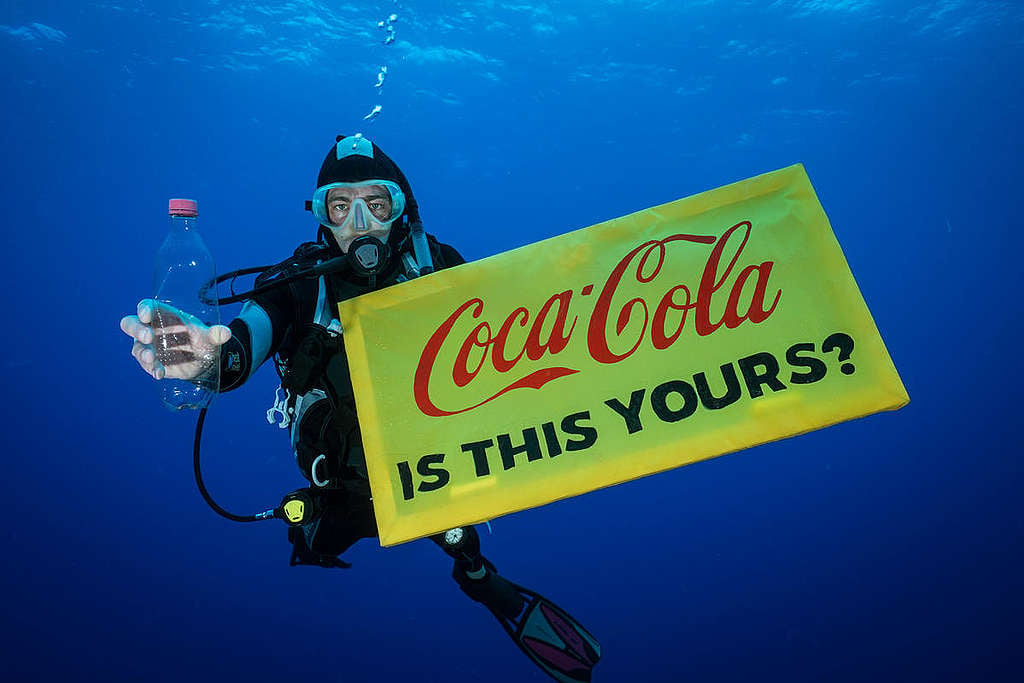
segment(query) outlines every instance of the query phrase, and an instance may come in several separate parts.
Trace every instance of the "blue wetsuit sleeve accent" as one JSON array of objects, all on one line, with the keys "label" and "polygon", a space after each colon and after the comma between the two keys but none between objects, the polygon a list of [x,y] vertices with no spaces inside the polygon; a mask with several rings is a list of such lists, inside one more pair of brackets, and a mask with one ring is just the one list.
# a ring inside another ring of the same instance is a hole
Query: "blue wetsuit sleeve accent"
[{"label": "blue wetsuit sleeve accent", "polygon": [[267,312],[258,304],[252,301],[246,301],[238,317],[248,328],[250,340],[250,354],[251,364],[249,375],[266,360],[270,353],[273,336],[273,324]]},{"label": "blue wetsuit sleeve accent", "polygon": [[238,317],[231,321],[228,326],[232,332],[232,338],[221,348],[221,373],[220,392],[226,392],[241,386],[263,362],[277,351],[290,324],[290,319],[287,313],[289,299],[287,293],[281,292],[275,297],[261,297],[259,302],[251,300],[245,303]]}]

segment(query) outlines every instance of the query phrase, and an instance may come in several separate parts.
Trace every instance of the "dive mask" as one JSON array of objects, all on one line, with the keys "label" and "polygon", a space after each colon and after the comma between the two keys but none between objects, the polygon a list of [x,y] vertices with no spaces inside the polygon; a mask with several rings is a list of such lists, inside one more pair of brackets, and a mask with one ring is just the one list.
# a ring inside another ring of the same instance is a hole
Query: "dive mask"
[{"label": "dive mask", "polygon": [[332,183],[316,188],[310,207],[320,224],[327,228],[349,232],[356,235],[389,229],[392,222],[403,214],[405,207],[405,195],[395,182],[386,180],[369,180],[358,182],[342,182]]}]

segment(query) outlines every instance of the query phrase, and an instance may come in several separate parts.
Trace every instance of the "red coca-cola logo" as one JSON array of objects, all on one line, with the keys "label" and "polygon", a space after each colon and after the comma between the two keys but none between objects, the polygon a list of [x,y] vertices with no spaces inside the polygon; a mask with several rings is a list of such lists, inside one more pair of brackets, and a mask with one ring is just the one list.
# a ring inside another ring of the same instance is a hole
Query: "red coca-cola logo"
[{"label": "red coca-cola logo", "polygon": [[[687,328],[703,338],[723,327],[733,329],[747,321],[756,324],[767,320],[776,309],[783,291],[777,288],[769,306],[765,306],[774,260],[747,265],[735,272],[752,232],[752,222],[743,220],[717,236],[678,234],[642,243],[623,256],[599,290],[595,304],[587,320],[571,310],[575,297],[590,297],[595,287],[589,283],[578,292],[567,290],[551,295],[535,314],[525,306],[518,306],[494,328],[485,315],[486,301],[474,296],[456,308],[430,336],[418,360],[413,388],[416,405],[426,416],[441,417],[468,412],[518,388],[538,389],[555,380],[577,373],[582,369],[559,364],[557,356],[584,334],[589,357],[601,364],[616,364],[632,356],[646,339],[655,350],[664,350],[677,343]],[[484,372],[508,377],[501,388],[486,397],[467,400],[468,405],[440,407],[430,394],[430,386],[449,382],[472,397],[471,385]],[[711,246],[696,287],[681,281],[675,270],[670,277],[659,278],[675,244]],[[643,295],[630,298],[613,311],[618,290],[629,273],[637,284],[648,286],[654,296]],[[536,362],[548,357],[550,365],[526,372],[521,366],[524,358]],[[512,345],[509,338],[515,327],[527,330],[524,343]],[[715,320],[712,305],[726,295],[723,311]],[[473,319],[479,321],[467,335],[453,334],[457,327],[464,329]],[[451,367],[439,367],[439,357],[450,358],[456,348]],[[726,250],[732,244],[735,251],[723,267]],[[750,298],[745,307],[740,298],[746,289]],[[658,281],[670,287],[658,288]]]}]

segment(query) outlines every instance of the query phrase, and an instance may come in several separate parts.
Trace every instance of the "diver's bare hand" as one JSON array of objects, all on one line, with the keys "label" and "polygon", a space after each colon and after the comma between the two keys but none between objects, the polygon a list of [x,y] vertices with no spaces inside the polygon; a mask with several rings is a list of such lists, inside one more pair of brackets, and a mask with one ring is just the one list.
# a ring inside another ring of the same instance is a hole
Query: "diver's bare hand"
[{"label": "diver's bare hand", "polygon": [[121,330],[134,339],[132,355],[146,372],[157,379],[168,378],[194,380],[206,372],[217,359],[219,347],[231,338],[231,330],[223,325],[208,326],[195,317],[167,304],[151,299],[145,299],[139,302],[136,315],[125,316],[120,322]]}]

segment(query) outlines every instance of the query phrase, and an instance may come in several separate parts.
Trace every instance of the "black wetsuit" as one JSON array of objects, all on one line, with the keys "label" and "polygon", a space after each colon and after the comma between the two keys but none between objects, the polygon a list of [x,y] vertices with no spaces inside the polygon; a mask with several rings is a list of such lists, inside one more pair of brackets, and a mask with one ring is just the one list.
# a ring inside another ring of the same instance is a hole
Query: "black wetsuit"
[{"label": "black wetsuit", "polygon": [[[252,331],[244,318],[245,312],[229,324],[233,337],[222,350],[221,391],[229,391],[241,385],[264,359],[278,356],[283,388],[293,396],[288,408],[295,408],[295,397],[314,391],[324,392],[323,398],[302,411],[295,448],[298,467],[309,481],[329,482],[327,486],[313,488],[324,506],[321,518],[305,527],[290,529],[289,538],[293,544],[292,564],[340,565],[335,558],[359,539],[377,536],[354,397],[342,335],[331,335],[324,325],[315,324],[321,287],[318,278],[307,278],[253,297],[252,301],[270,318],[269,349],[265,339],[260,346],[268,352],[255,359],[253,334],[267,334],[267,330]],[[402,226],[393,229],[389,241],[393,254],[388,267],[372,281],[350,270],[326,277],[327,311],[337,320],[337,303],[398,282],[403,272],[401,253],[412,251],[407,229]],[[459,252],[428,235],[434,269],[441,269],[465,262]]]}]

